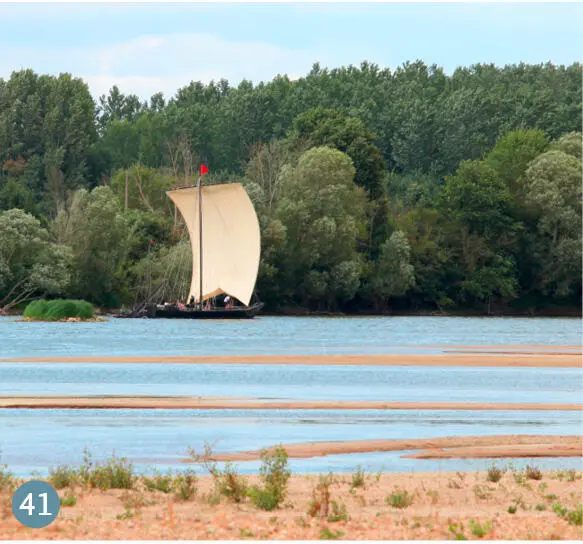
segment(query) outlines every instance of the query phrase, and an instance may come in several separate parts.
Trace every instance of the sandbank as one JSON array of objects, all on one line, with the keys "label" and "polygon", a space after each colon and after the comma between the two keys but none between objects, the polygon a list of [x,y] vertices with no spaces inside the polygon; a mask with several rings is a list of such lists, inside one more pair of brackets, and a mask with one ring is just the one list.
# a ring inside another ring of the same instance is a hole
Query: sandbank
[{"label": "sandbank", "polygon": [[406,402],[384,401],[326,401],[308,400],[304,401],[266,400],[244,397],[214,397],[156,396],[38,396],[0,396],[0,408],[61,409],[220,409],[253,410],[447,410],[508,411],[583,411],[583,404],[569,403],[495,403],[473,402]]},{"label": "sandbank", "polygon": [[65,364],[86,363],[145,364],[209,364],[284,365],[343,365],[366,366],[439,366],[478,367],[536,367],[559,368],[582,368],[583,358],[580,346],[514,346],[501,348],[483,347],[469,347],[413,348],[422,349],[442,350],[438,353],[355,355],[226,355],[222,356],[210,355],[186,356],[163,355],[145,356],[77,356],[0,358],[0,363],[56,363]]},{"label": "sandbank", "polygon": [[[419,439],[390,439],[284,444],[287,453],[290,458],[310,458],[338,454],[423,450],[426,456],[408,455],[404,457],[423,458],[440,458],[441,450],[446,450],[447,455],[443,454],[443,458],[457,458],[456,449],[460,448],[463,458],[552,457],[581,457],[583,453],[583,437],[568,435],[564,436],[534,435],[503,435],[501,436],[474,436]],[[253,451],[226,453],[214,453],[211,458],[218,461],[247,461],[260,459],[261,450]],[[437,457],[427,457],[427,455],[437,455]],[[185,462],[192,462],[189,458]],[[487,451],[488,455],[483,454]]]}]

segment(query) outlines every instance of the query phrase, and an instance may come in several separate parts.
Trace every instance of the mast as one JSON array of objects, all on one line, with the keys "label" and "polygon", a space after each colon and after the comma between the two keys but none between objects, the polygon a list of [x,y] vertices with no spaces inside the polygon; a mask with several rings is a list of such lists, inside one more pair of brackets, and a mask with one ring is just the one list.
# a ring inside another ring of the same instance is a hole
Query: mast
[{"label": "mast", "polygon": [[202,242],[203,244],[202,225],[202,199],[201,176],[199,176],[197,184],[198,192],[198,212],[199,218],[199,299],[200,309],[204,308],[203,307],[203,298],[202,300],[203,292],[203,249]]}]

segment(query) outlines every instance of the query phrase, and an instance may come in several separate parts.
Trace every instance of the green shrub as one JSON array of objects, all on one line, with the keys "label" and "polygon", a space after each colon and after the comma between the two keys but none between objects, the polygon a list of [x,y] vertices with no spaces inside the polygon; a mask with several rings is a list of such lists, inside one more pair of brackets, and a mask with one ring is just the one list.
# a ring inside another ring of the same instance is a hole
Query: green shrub
[{"label": "green shrub", "polygon": [[334,500],[332,500],[331,503],[332,508],[332,512],[328,516],[328,521],[330,522],[347,521],[349,518],[346,507],[344,503],[338,503]]},{"label": "green shrub", "polygon": [[263,489],[255,486],[248,491],[248,495],[252,502],[257,508],[268,511],[272,511],[278,507],[280,503],[280,499],[273,491],[268,489]]},{"label": "green shrub", "polygon": [[517,504],[512,504],[514,505],[510,505],[507,510],[509,514],[515,514],[517,510]]},{"label": "green shrub", "polygon": [[237,473],[233,465],[229,462],[227,462],[222,472],[217,470],[216,474],[217,474],[216,484],[218,488],[218,492],[222,495],[237,503],[241,502],[246,498],[248,489],[247,480],[242,476]]},{"label": "green shrub", "polygon": [[63,465],[53,468],[49,469],[49,482],[57,489],[62,489],[70,486],[76,483],[78,475],[75,469],[67,465]]},{"label": "green shrub", "polygon": [[413,502],[413,495],[408,493],[406,490],[402,491],[395,489],[392,494],[391,494],[385,498],[385,502],[394,508],[403,509],[409,507]]},{"label": "green shrub", "polygon": [[92,462],[90,453],[86,450],[83,464],[79,470],[80,479],[87,487],[105,490],[110,489],[133,489],[136,478],[133,471],[133,464],[129,462],[124,458],[118,458],[114,455],[104,463],[94,463]]},{"label": "green shrub", "polygon": [[326,540],[333,540],[341,538],[344,534],[344,532],[340,531],[331,531],[329,528],[325,527],[320,531],[319,538],[319,539]]},{"label": "green shrub", "polygon": [[352,488],[364,487],[365,485],[365,475],[363,471],[361,466],[359,465],[357,468],[356,472],[352,475]]},{"label": "green shrub", "polygon": [[327,517],[329,514],[331,495],[330,487],[333,482],[333,476],[331,473],[325,476],[320,474],[319,482],[312,491],[312,499],[309,506],[307,514],[312,517]]},{"label": "green shrub", "polygon": [[78,318],[83,320],[95,318],[95,312],[93,306],[88,302],[81,300],[70,300],[58,299],[49,301],[43,300],[36,300],[28,304],[24,311],[24,317],[28,319],[50,321],[56,321],[71,318]]},{"label": "green shrub", "polygon": [[60,502],[61,506],[66,507],[70,507],[75,506],[77,502],[77,498],[73,493],[67,492],[64,496],[60,498]]},{"label": "green shrub", "polygon": [[249,490],[248,494],[254,504],[259,508],[270,511],[278,507],[283,501],[287,493],[287,485],[291,474],[288,468],[288,456],[286,450],[280,446],[270,452],[264,449],[261,453],[262,464],[260,468],[260,473],[263,484],[263,488],[256,486]]},{"label": "green shrub", "polygon": [[473,520],[469,520],[468,524],[471,530],[472,534],[478,538],[482,538],[490,531],[491,527],[491,522],[489,521],[485,522],[482,526],[480,523]]},{"label": "green shrub", "polygon": [[16,480],[13,475],[8,469],[7,465],[0,465],[0,490],[11,490],[15,489],[17,484]]},{"label": "green shrub", "polygon": [[169,493],[172,491],[173,477],[172,472],[168,471],[165,475],[155,470],[152,477],[143,476],[142,480],[145,486],[148,491],[160,491],[164,493]]},{"label": "green shrub", "polygon": [[194,472],[190,470],[185,470],[182,474],[178,474],[175,478],[173,483],[174,495],[177,500],[185,501],[189,501],[193,499],[197,491],[196,484],[198,480]]}]

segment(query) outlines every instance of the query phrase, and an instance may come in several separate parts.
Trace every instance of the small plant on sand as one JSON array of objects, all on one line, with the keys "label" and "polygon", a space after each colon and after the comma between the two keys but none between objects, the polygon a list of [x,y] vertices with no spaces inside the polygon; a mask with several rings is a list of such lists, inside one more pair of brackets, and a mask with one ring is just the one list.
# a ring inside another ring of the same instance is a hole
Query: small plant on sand
[{"label": "small plant on sand", "polygon": [[577,526],[582,526],[583,520],[583,505],[579,505],[579,507],[573,510],[569,510],[558,502],[553,504],[551,508],[556,515],[566,520],[570,524]]},{"label": "small plant on sand", "polygon": [[254,535],[251,529],[243,528],[240,529],[240,534],[241,538],[250,538],[254,536]]},{"label": "small plant on sand", "polygon": [[484,500],[490,498],[491,495],[486,487],[482,485],[477,484],[473,486],[473,490],[474,494],[478,500],[479,499]]},{"label": "small plant on sand", "polygon": [[449,531],[453,536],[455,541],[456,540],[467,540],[467,538],[464,534],[464,527],[463,523],[459,523],[459,525],[456,523],[450,523],[449,526]]},{"label": "small plant on sand", "polygon": [[398,488],[394,488],[393,492],[385,498],[385,502],[393,508],[404,509],[410,506],[413,502],[413,495],[408,493],[406,490],[399,490]]},{"label": "small plant on sand", "polygon": [[75,469],[67,465],[62,465],[55,468],[49,468],[49,482],[57,489],[62,489],[74,485],[77,481],[78,476]]},{"label": "small plant on sand", "polygon": [[543,476],[542,472],[536,467],[528,465],[527,464],[525,471],[526,478],[533,480],[542,480]]},{"label": "small plant on sand", "polygon": [[329,511],[331,499],[331,494],[330,487],[333,482],[333,476],[331,473],[325,476],[320,474],[319,482],[312,491],[312,498],[307,512],[310,517],[326,517],[329,515]]},{"label": "small plant on sand", "polygon": [[192,470],[187,470],[182,473],[176,475],[172,483],[172,489],[174,492],[175,499],[181,501],[189,501],[193,499],[197,492],[197,488],[196,486],[198,479]]},{"label": "small plant on sand", "polygon": [[537,487],[538,491],[542,492],[546,490],[548,488],[548,484],[545,482],[541,482]]},{"label": "small plant on sand", "polygon": [[470,520],[468,523],[468,525],[471,530],[472,535],[478,538],[483,538],[491,529],[491,521],[486,521],[483,525],[476,521]]},{"label": "small plant on sand", "polygon": [[103,490],[114,489],[133,489],[136,479],[133,470],[133,464],[128,462],[126,458],[117,458],[114,453],[112,457],[103,463],[94,463],[88,450],[84,451],[84,462],[78,472],[80,481],[90,488],[98,488]]},{"label": "small plant on sand", "polygon": [[349,518],[346,507],[344,503],[339,503],[335,500],[331,500],[332,512],[328,515],[327,519],[329,522],[348,521]]},{"label": "small plant on sand", "polygon": [[448,487],[452,489],[460,489],[464,488],[466,475],[464,473],[458,472],[456,474],[456,478],[450,478],[448,482]]},{"label": "small plant on sand", "polygon": [[507,510],[508,513],[511,514],[515,514],[517,510],[517,503],[510,505]]},{"label": "small plant on sand", "polygon": [[173,487],[173,476],[171,471],[168,471],[165,475],[156,470],[155,469],[152,477],[142,476],[142,481],[144,485],[148,491],[159,491],[166,494],[171,492]]},{"label": "small plant on sand", "polygon": [[439,491],[435,490],[429,490],[427,493],[427,497],[428,495],[431,499],[432,504],[436,504],[439,502],[439,498],[440,496]]},{"label": "small plant on sand", "polygon": [[259,472],[263,483],[263,487],[255,486],[250,489],[248,494],[254,505],[261,509],[270,511],[280,506],[286,497],[288,482],[291,474],[288,468],[288,455],[285,449],[280,446],[271,451],[263,450],[261,453],[262,464]]},{"label": "small plant on sand", "polygon": [[544,495],[544,499],[550,502],[551,501],[553,501],[557,499],[557,495],[553,494],[546,494],[548,495]]},{"label": "small plant on sand", "polygon": [[329,528],[325,527],[323,528],[322,528],[319,535],[319,539],[324,540],[335,540],[340,538],[344,535],[344,531],[331,531]]},{"label": "small plant on sand", "polygon": [[504,474],[505,470],[498,468],[495,464],[491,464],[487,471],[487,478],[486,476],[487,481],[495,483],[499,482],[502,478]]},{"label": "small plant on sand", "polygon": [[69,492],[66,492],[64,496],[60,498],[60,502],[61,506],[66,507],[70,507],[75,506],[77,502],[77,498],[72,492],[68,491]]},{"label": "small plant on sand", "polygon": [[8,469],[8,465],[0,465],[0,490],[8,490],[10,491],[16,488],[16,484],[17,484],[16,480],[13,475]]},{"label": "small plant on sand", "polygon": [[365,485],[365,474],[360,465],[358,465],[356,471],[352,474],[352,478],[351,487],[354,488],[364,487]]},{"label": "small plant on sand", "polygon": [[544,504],[538,504],[535,506],[535,510],[538,511],[542,511],[546,510],[546,505]]}]

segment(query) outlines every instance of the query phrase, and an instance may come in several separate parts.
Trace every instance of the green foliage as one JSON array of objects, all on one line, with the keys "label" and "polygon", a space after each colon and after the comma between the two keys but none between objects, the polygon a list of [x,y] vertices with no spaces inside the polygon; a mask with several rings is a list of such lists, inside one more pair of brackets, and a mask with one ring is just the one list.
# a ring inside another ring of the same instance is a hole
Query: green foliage
[{"label": "green foliage", "polygon": [[270,511],[280,506],[286,497],[288,481],[291,474],[288,468],[288,456],[286,451],[281,445],[272,451],[264,450],[261,453],[262,464],[260,468],[260,475],[263,483],[263,487],[254,486],[248,492],[252,502],[256,506],[261,509]]},{"label": "green foliage", "polygon": [[76,470],[72,467],[67,465],[62,465],[55,468],[49,468],[49,482],[57,489],[61,489],[73,486],[77,481],[77,474]]},{"label": "green foliage", "polygon": [[29,303],[25,309],[23,317],[35,320],[52,321],[63,320],[69,318],[77,318],[82,320],[86,320],[94,318],[95,314],[93,306],[88,302],[80,300],[66,300],[59,299],[55,300],[39,300]]},{"label": "green foliage", "polygon": [[389,71],[369,62],[329,70],[316,64],[306,76],[293,81],[284,75],[257,85],[245,80],[234,88],[226,81],[187,84],[168,102],[157,92],[147,104],[115,87],[95,104],[84,81],[65,73],[55,77],[21,69],[0,83],[0,306],[4,312],[38,296],[82,298],[100,306],[117,307],[143,299],[149,262],[153,288],[166,300],[184,297],[190,278],[189,246],[183,222],[164,192],[171,187],[195,184],[198,164],[203,160],[212,170],[205,179],[214,182],[243,181],[257,211],[262,235],[262,250],[257,289],[270,310],[298,307],[326,311],[385,311],[390,308],[494,311],[511,307],[531,312],[549,305],[579,306],[581,291],[581,63],[565,66],[520,64],[501,67],[484,64],[461,67],[450,73],[416,60]]},{"label": "green foliage", "polygon": [[504,475],[505,471],[504,469],[501,469],[494,464],[493,464],[488,468],[487,475],[487,481],[495,483],[500,481]]},{"label": "green foliage", "polygon": [[404,509],[410,506],[413,502],[413,495],[409,493],[405,490],[394,489],[390,495],[385,498],[385,502],[389,505],[394,508],[400,509]]},{"label": "green foliage", "polygon": [[152,491],[160,491],[167,494],[172,492],[173,486],[173,476],[170,471],[165,474],[161,474],[159,471],[154,471],[153,477],[142,476],[142,480],[147,490]]},{"label": "green foliage", "polygon": [[486,521],[483,525],[478,522],[473,520],[469,520],[468,524],[471,530],[472,535],[476,536],[478,538],[483,538],[486,534],[490,532],[492,526],[490,521]]},{"label": "green foliage", "polygon": [[13,474],[8,469],[7,465],[0,465],[0,490],[11,490],[16,488],[16,480]]},{"label": "green foliage", "polygon": [[193,499],[197,492],[197,488],[196,486],[198,479],[193,471],[188,470],[176,475],[172,483],[172,488],[174,491],[174,498],[181,501],[189,501]]},{"label": "green foliage", "polygon": [[70,507],[75,506],[77,502],[77,498],[74,494],[70,492],[66,492],[64,496],[60,498],[60,502],[61,506],[66,507]]},{"label": "green foliage", "polygon": [[133,469],[133,464],[129,462],[124,458],[118,458],[114,455],[105,462],[100,462],[94,463],[89,452],[85,451],[84,463],[80,468],[78,472],[80,481],[86,486],[90,488],[96,488],[104,490],[113,489],[133,489],[136,479]]}]

